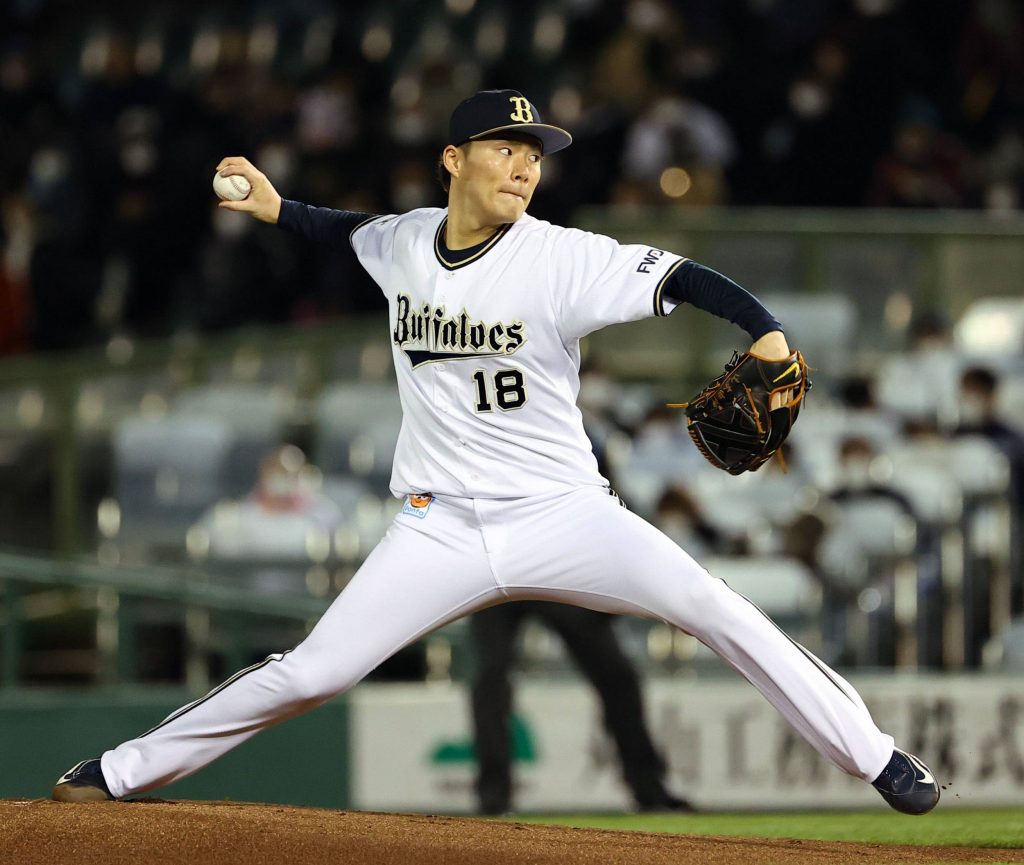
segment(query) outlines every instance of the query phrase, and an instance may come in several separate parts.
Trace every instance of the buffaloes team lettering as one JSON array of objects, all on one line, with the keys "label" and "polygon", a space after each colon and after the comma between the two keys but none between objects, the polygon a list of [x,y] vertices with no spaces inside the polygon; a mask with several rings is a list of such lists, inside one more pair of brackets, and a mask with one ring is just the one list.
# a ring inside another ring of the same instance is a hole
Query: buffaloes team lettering
[{"label": "buffaloes team lettering", "polygon": [[650,273],[652,268],[665,253],[661,249],[650,248],[645,254],[643,259],[637,267],[635,272],[642,273]]},{"label": "buffaloes team lettering", "polygon": [[396,321],[393,336],[394,343],[409,357],[413,368],[428,362],[511,355],[525,342],[525,323],[517,320],[492,324],[472,319],[464,308],[457,316],[448,316],[444,306],[435,308],[426,303],[414,310],[410,297],[400,293],[397,297]]}]

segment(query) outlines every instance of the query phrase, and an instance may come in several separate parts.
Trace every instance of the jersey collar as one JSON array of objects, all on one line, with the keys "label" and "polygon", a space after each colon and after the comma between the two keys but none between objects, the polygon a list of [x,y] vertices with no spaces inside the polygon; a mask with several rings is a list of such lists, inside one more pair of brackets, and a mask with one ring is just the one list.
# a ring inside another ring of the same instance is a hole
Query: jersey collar
[{"label": "jersey collar", "polygon": [[447,223],[447,216],[444,216],[435,234],[434,245],[435,256],[439,264],[447,270],[455,270],[476,261],[497,244],[511,227],[512,223],[503,224],[493,236],[478,244],[462,250],[449,250],[445,242],[445,230]]}]

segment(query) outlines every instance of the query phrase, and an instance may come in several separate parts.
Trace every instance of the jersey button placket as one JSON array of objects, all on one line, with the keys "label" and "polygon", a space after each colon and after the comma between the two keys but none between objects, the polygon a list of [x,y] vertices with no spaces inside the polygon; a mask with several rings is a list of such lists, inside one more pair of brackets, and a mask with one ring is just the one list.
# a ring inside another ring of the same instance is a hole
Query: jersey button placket
[{"label": "jersey button placket", "polygon": [[[433,389],[433,404],[442,414],[448,414],[450,406],[444,387],[443,378],[445,363],[436,361],[429,364]],[[431,304],[433,309],[437,310],[443,307],[445,315],[448,315],[447,300],[445,293],[445,275],[452,273],[442,268],[435,278]],[[434,351],[440,350],[440,346],[435,346]]]}]

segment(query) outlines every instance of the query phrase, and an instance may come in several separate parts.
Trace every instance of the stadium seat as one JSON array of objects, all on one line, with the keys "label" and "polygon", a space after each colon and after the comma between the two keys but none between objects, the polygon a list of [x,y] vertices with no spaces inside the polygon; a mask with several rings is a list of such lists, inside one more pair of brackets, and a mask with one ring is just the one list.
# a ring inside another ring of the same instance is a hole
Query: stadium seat
[{"label": "stadium seat", "polygon": [[829,528],[821,544],[819,558],[824,577],[833,591],[829,594],[836,599],[829,615],[836,644],[833,649],[838,656],[876,665],[890,665],[894,662],[896,639],[895,602],[898,584],[914,596],[916,580],[917,523],[915,519],[896,500],[883,496],[872,495],[835,502]]},{"label": "stadium seat", "polygon": [[131,418],[118,425],[114,434],[114,491],[120,508],[121,522],[118,540],[136,539],[146,543],[183,545],[186,530],[208,507],[228,494],[227,478],[229,462],[236,439],[233,429],[225,421],[211,418],[168,417],[157,419]]},{"label": "stadium seat", "polygon": [[173,388],[169,374],[165,371],[153,372],[123,372],[85,379],[79,385],[75,406],[76,421],[83,430],[112,428],[115,423],[130,416],[137,415],[154,417],[166,413],[170,406]]},{"label": "stadium seat", "polygon": [[[797,560],[785,557],[766,556],[762,557],[709,557],[702,562],[712,576],[721,579],[732,589],[747,598],[785,631],[813,651],[820,642],[820,626],[821,594],[820,585],[806,566]],[[648,656],[656,663],[667,661],[673,667],[683,662],[689,671],[697,674],[725,672],[726,667],[712,650],[685,634],[661,624],[648,623]],[[662,643],[672,641],[671,649]]]},{"label": "stadium seat", "polygon": [[246,494],[256,481],[261,460],[276,445],[282,441],[293,409],[294,394],[286,391],[279,391],[256,384],[224,384],[205,385],[185,391],[174,404],[172,413],[175,417],[217,420],[226,424],[233,430],[234,442],[226,470],[225,482],[229,496],[239,496]]},{"label": "stadium seat", "polygon": [[1010,621],[1002,631],[991,639],[985,647],[983,656],[985,666],[993,670],[1024,672],[1024,618],[1019,617]]},{"label": "stadium seat", "polygon": [[965,360],[951,349],[940,349],[931,351],[893,355],[879,371],[874,383],[879,405],[897,417],[909,420],[935,422],[945,428],[955,422],[959,397],[959,379]]},{"label": "stadium seat", "polygon": [[913,443],[894,449],[889,458],[892,466],[892,476],[889,482],[892,488],[908,497],[918,519],[931,525],[951,525],[959,519],[962,510],[963,496],[961,485],[948,464],[949,453],[944,443],[940,440],[932,444],[921,445]]},{"label": "stadium seat", "polygon": [[750,600],[769,616],[778,619],[812,620],[820,606],[820,586],[804,563],[784,557],[710,557],[703,562],[709,573],[725,582],[734,590]]},{"label": "stadium seat", "polygon": [[857,313],[854,304],[847,296],[839,294],[818,295],[767,293],[760,298],[766,307],[785,325],[789,344],[800,348],[813,368],[824,377],[834,376],[844,372],[849,350],[852,346],[857,326]]},{"label": "stadium seat", "polygon": [[351,474],[375,479],[378,486],[390,476],[391,465],[401,426],[401,411],[395,384],[389,383],[341,383],[333,385],[323,391],[314,408],[315,430],[314,462],[326,473],[341,475]]},{"label": "stadium seat", "polygon": [[999,416],[1005,419],[1007,423],[1019,429],[1024,431],[1024,372],[1017,370],[1002,378],[997,394],[997,411]]}]

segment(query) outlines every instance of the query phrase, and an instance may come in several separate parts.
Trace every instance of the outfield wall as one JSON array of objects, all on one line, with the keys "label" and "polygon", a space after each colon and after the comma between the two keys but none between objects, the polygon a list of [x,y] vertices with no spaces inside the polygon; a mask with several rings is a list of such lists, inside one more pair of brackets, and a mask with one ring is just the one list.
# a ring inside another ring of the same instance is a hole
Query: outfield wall
[{"label": "outfield wall", "polygon": [[[651,728],[669,763],[669,782],[674,791],[709,809],[856,808],[882,805],[875,791],[830,766],[805,744],[759,694],[742,680],[733,679],[709,682],[651,681],[645,688]],[[881,727],[894,735],[898,743],[924,757],[945,787],[943,806],[1024,805],[1024,682],[1012,677],[858,677],[854,681]],[[356,689],[351,698],[352,804],[363,809],[456,812],[473,810],[472,781],[475,769],[466,696],[462,686],[379,686]],[[594,693],[583,683],[524,684],[516,690],[517,720],[514,730],[518,811],[620,810],[631,802],[619,778],[613,746],[604,734]]]},{"label": "outfield wall", "polygon": [[[102,751],[148,730],[183,704],[199,696],[178,688],[141,688],[97,689],[86,692],[0,691],[0,798],[47,798],[57,776],[82,759],[101,755]],[[249,801],[340,808],[348,805],[347,703],[340,699],[254,737],[199,773],[149,795],[170,799]]]},{"label": "outfield wall", "polygon": [[[472,782],[475,772],[467,694],[462,684],[392,685],[368,683],[321,708],[262,733],[201,772],[158,793],[165,798],[259,801],[389,811],[473,813]],[[706,809],[873,808],[882,804],[871,788],[842,774],[819,758],[748,684],[732,678],[695,681],[648,681],[645,691],[652,730],[669,763],[669,786]],[[878,721],[902,745],[924,757],[945,787],[943,807],[1024,806],[1024,682],[1013,677],[947,676],[861,676],[853,679]],[[0,697],[0,797],[46,797],[55,778],[70,765],[149,728],[195,694],[149,688],[73,694],[5,691]],[[630,806],[612,746],[603,731],[593,692],[583,683],[525,683],[515,691],[517,712],[514,730],[519,811],[622,811]]]}]

